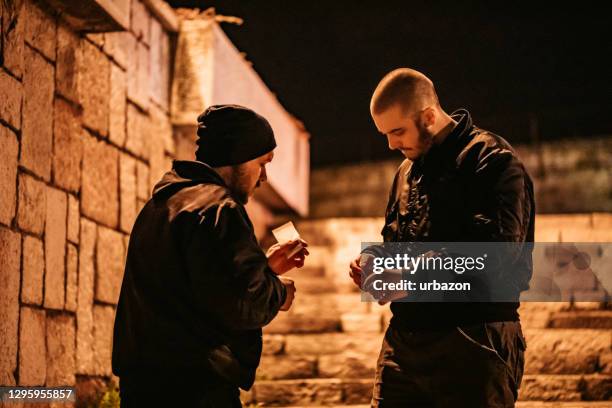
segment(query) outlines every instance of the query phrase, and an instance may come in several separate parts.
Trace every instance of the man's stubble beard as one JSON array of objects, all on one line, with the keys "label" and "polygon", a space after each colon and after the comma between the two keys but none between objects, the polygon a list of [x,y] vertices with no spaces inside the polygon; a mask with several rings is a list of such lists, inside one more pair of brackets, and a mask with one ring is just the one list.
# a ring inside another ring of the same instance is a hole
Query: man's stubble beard
[{"label": "man's stubble beard", "polygon": [[250,186],[247,185],[247,181],[246,172],[242,165],[236,165],[233,170],[230,180],[230,185],[228,186],[230,190],[234,196],[242,205],[246,205],[249,199],[250,193]]},{"label": "man's stubble beard", "polygon": [[422,157],[429,151],[433,144],[434,138],[434,134],[430,131],[422,124],[418,123],[417,125],[419,146],[419,154],[418,158]]}]

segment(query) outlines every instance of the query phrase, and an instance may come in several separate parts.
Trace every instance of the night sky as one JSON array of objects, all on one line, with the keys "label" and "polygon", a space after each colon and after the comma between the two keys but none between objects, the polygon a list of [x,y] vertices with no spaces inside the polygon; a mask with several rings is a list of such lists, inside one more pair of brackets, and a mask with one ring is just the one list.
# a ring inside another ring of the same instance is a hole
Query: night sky
[{"label": "night sky", "polygon": [[222,24],[223,29],[240,51],[244,51],[256,70],[288,111],[303,121],[311,135],[311,159],[313,167],[342,162],[353,162],[399,157],[400,153],[388,151],[385,138],[377,133],[369,115],[369,100],[374,87],[386,72],[404,65],[422,71],[434,81],[443,108],[449,113],[461,106],[470,110],[476,124],[501,135],[513,143],[530,142],[536,134],[542,140],[570,137],[586,138],[601,135],[612,135],[612,33],[609,10],[584,2],[573,2],[575,8],[552,6],[548,3],[520,6],[506,2],[497,7],[474,2],[438,2],[433,6],[427,2],[392,1],[257,1],[232,0],[205,1],[169,0],[173,6],[215,7],[218,14],[237,16],[245,19],[242,26]]}]

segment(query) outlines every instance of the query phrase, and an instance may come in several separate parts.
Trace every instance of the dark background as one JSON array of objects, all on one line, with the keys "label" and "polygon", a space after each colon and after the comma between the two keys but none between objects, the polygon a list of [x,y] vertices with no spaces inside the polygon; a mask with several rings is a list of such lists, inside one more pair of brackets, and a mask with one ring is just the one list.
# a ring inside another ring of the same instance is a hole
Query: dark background
[{"label": "dark background", "polygon": [[612,68],[612,39],[609,7],[580,2],[571,6],[549,3],[530,5],[505,4],[501,6],[472,2],[438,3],[434,5],[407,1],[364,2],[336,0],[315,2],[293,1],[239,1],[235,0],[203,1],[171,0],[174,7],[215,7],[218,14],[237,16],[245,19],[242,26],[222,24],[223,29],[240,51],[244,51],[256,70],[287,110],[303,121],[311,134],[312,166],[398,157],[399,153],[388,151],[385,138],[376,132],[369,115],[370,94],[384,74],[397,67],[406,66],[422,71],[434,81],[443,107],[449,112],[461,107],[469,108],[476,124],[500,134],[513,143],[531,143],[537,138],[544,140],[572,137],[586,138],[601,135],[612,135],[612,89],[610,80]]}]

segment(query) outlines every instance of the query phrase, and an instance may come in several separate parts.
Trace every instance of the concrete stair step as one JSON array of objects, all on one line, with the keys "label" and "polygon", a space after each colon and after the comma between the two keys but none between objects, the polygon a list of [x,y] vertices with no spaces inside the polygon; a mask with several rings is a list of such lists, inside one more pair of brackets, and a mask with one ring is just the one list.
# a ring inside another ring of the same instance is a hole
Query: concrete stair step
[{"label": "concrete stair step", "polygon": [[[533,401],[518,401],[515,406],[515,408],[612,408],[612,403],[608,401],[594,401],[586,402],[588,401],[568,402],[555,402]],[[370,405],[333,405],[331,406],[327,406],[327,408],[370,408]],[[295,406],[281,408],[308,408],[304,406],[301,407]]]},{"label": "concrete stair step", "polygon": [[316,316],[316,315],[293,312],[288,312],[280,312],[278,316],[269,324],[262,329],[265,334],[290,334],[339,332],[341,328],[340,316]]},{"label": "concrete stair step", "polygon": [[[256,381],[249,395],[250,400],[244,402],[261,404],[265,406],[308,406],[366,404],[370,402],[372,386],[372,379],[357,379],[345,380],[335,378],[331,379],[309,379],[270,381]],[[539,402],[544,401],[609,401],[612,397],[612,376],[594,375],[525,375],[519,394],[519,400]]]},{"label": "concrete stair step", "polygon": [[369,404],[372,387],[371,379],[344,380],[336,379],[305,379],[303,380],[263,381],[257,381],[250,392],[249,399],[243,400],[246,404],[250,403],[265,406],[319,406],[323,405],[330,406],[346,404]]},{"label": "concrete stair step", "polygon": [[338,245],[348,241],[352,242],[351,238],[356,238],[360,241],[369,241],[378,242],[382,239],[380,232],[384,222],[383,218],[375,217],[362,217],[358,218],[329,218],[309,219],[301,220],[296,223],[296,227],[299,232],[301,237],[308,241],[310,245],[333,246]]},{"label": "concrete stair step", "polygon": [[358,330],[363,331],[378,332],[382,331],[382,317],[380,308],[372,308],[371,302],[361,302],[360,293],[318,293],[306,292],[302,280],[296,280],[296,286],[297,290],[295,299],[291,309],[287,312],[281,312],[269,325],[264,328],[264,332],[272,334],[307,333],[316,333]]},{"label": "concrete stair step", "polygon": [[529,401],[593,401],[610,400],[612,397],[612,376],[608,375],[591,374],[589,375],[525,375],[523,379],[519,393],[519,399]]},{"label": "concrete stair step", "polygon": [[612,329],[612,310],[570,310],[568,311],[560,311],[552,313],[548,326],[552,328],[585,328],[608,329]]},{"label": "concrete stair step", "polygon": [[[355,333],[327,332],[329,333],[311,334],[305,334],[269,335],[264,333],[264,353],[268,355],[279,354],[283,353],[294,356],[322,355],[337,354],[345,352],[369,352],[377,354],[382,343],[383,333],[374,334],[370,333]],[[268,353],[267,349],[276,351],[276,353]]]},{"label": "concrete stair step", "polygon": [[308,240],[307,240],[309,245],[308,248],[309,254],[305,261],[305,267],[318,268],[325,270],[325,268],[329,265],[332,254],[331,247],[319,245],[315,245]]},{"label": "concrete stair step", "polygon": [[334,282],[324,276],[311,275],[307,275],[307,273],[297,273],[292,271],[286,274],[285,276],[294,280],[298,295],[303,293],[310,294],[330,294],[339,293],[340,290]]},{"label": "concrete stair step", "polygon": [[608,408],[612,407],[612,403],[609,401],[573,401],[569,402],[565,401],[555,401],[551,402],[541,401],[518,401],[515,407],[518,408]]},{"label": "concrete stair step", "polygon": [[586,374],[600,372],[612,375],[612,331],[599,329],[525,329],[524,333],[527,343],[525,372],[529,374]]},{"label": "concrete stair step", "polygon": [[[257,374],[263,379],[331,378],[349,379],[354,378],[372,378],[383,335],[357,331],[352,333],[332,332],[316,334],[264,335],[264,354]],[[600,373],[612,376],[612,332],[607,330],[589,329],[525,329],[524,333],[527,341],[527,349],[525,367],[525,374],[568,374],[579,375]]]}]

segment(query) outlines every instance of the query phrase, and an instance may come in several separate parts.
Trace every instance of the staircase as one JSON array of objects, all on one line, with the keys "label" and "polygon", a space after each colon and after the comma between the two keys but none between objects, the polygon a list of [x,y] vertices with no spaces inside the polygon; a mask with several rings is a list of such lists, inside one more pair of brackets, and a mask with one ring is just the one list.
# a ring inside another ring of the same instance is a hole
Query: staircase
[{"label": "staircase", "polygon": [[[295,407],[323,406],[348,407],[369,407],[375,366],[384,331],[390,318],[389,307],[361,301],[359,292],[348,278],[348,262],[358,254],[361,241],[378,241],[382,220],[377,218],[327,218],[329,219],[301,221],[297,227],[303,238],[309,242],[311,255],[305,268],[288,273],[296,282],[297,294],[292,309],[280,315],[264,329],[264,352],[254,388],[241,396],[246,406]],[[612,407],[612,311],[597,303],[530,303],[522,303],[520,313],[527,345],[525,373],[519,395],[518,408],[547,408]]]}]

